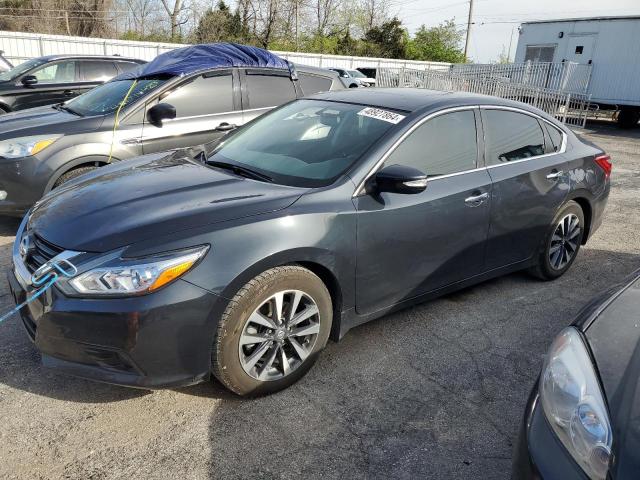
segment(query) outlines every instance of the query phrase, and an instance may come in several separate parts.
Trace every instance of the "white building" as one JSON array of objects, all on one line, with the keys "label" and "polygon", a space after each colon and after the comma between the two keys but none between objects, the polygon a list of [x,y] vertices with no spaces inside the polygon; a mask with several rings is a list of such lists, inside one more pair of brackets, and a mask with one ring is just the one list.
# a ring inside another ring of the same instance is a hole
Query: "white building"
[{"label": "white building", "polygon": [[602,106],[620,108],[620,123],[636,124],[640,117],[640,16],[627,16],[625,17],[601,17],[527,22],[522,24],[516,54],[515,62],[559,62],[570,61],[593,66],[588,91],[592,96],[592,101]]}]

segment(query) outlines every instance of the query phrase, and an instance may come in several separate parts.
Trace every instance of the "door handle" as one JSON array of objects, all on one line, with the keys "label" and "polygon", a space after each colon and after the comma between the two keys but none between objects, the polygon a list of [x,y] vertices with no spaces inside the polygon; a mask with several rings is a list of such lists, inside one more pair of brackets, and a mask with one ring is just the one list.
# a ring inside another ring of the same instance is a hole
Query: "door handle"
[{"label": "door handle", "polygon": [[482,204],[489,196],[489,195],[486,191],[485,193],[473,195],[465,199],[465,203],[468,205],[473,206],[478,206]]},{"label": "door handle", "polygon": [[69,97],[74,96],[76,92],[75,92],[71,90],[65,90],[63,93],[63,94],[65,97]]},{"label": "door handle", "polygon": [[237,125],[233,124],[230,124],[226,122],[222,122],[214,129],[217,131],[229,131],[237,128]]},{"label": "door handle", "polygon": [[563,175],[563,171],[553,171],[547,175],[546,178],[549,180],[556,180],[562,176]]}]

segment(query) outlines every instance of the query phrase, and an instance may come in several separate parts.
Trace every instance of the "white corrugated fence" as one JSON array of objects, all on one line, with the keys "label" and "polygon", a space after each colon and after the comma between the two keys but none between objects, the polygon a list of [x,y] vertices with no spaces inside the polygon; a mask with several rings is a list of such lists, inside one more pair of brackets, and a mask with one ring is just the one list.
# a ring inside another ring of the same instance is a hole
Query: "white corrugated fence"
[{"label": "white corrugated fence", "polygon": [[[173,49],[186,46],[185,44],[161,43],[53,35],[16,32],[0,31],[0,50],[4,51],[4,56],[15,65],[32,58],[46,55],[63,54],[119,55],[147,60],[151,60],[159,54]],[[275,53],[293,62],[313,66],[327,68],[331,67],[346,68],[397,68],[430,69],[447,70],[451,64],[440,62],[427,62],[381,58],[330,55],[295,52],[285,52],[275,51]]]}]

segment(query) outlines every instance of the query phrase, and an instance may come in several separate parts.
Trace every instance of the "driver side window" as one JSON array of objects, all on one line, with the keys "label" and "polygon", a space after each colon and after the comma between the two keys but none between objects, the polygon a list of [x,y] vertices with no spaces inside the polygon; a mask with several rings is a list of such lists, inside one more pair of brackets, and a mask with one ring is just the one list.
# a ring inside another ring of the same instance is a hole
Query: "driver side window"
[{"label": "driver side window", "polygon": [[42,67],[31,73],[33,75],[37,78],[39,84],[48,84],[71,83],[76,81],[76,61],[62,61]]},{"label": "driver side window", "polygon": [[477,165],[477,136],[474,110],[464,110],[440,115],[427,121],[414,130],[389,156],[385,162],[385,166],[397,164],[416,168],[430,177],[440,176],[475,169]]}]

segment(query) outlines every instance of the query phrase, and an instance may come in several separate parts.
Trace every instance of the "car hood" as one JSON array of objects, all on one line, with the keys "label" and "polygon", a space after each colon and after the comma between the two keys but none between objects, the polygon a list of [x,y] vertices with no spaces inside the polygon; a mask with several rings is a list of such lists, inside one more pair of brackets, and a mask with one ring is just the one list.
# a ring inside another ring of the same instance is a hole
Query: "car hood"
[{"label": "car hood", "polygon": [[613,465],[613,478],[635,478],[640,470],[640,277],[636,274],[634,279],[610,299],[608,304],[586,330],[585,334],[590,345],[608,403],[613,431],[613,444],[615,461]]},{"label": "car hood", "polygon": [[64,249],[89,252],[104,252],[145,240],[171,234],[182,230],[275,211],[285,208],[297,200],[306,190],[247,179],[219,169],[206,166],[194,160],[183,151],[146,156],[118,163],[77,179],[50,193],[33,207],[27,228],[45,240]]},{"label": "car hood", "polygon": [[78,130],[78,126],[81,125],[83,130],[91,129],[90,124],[98,124],[102,122],[102,117],[81,117],[65,111],[61,111],[56,109],[51,106],[44,106],[0,115],[0,140],[24,136],[46,134],[50,133],[55,134],[73,133]]}]

